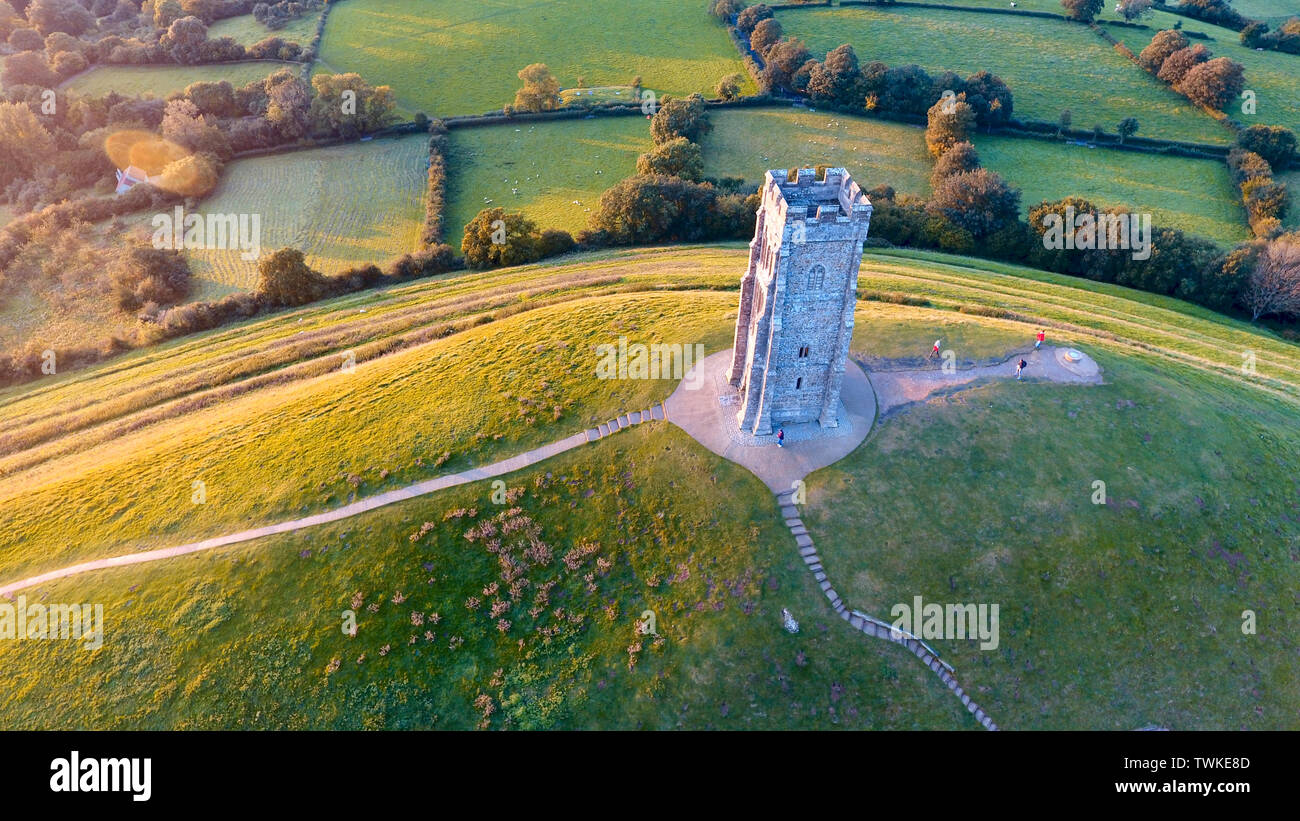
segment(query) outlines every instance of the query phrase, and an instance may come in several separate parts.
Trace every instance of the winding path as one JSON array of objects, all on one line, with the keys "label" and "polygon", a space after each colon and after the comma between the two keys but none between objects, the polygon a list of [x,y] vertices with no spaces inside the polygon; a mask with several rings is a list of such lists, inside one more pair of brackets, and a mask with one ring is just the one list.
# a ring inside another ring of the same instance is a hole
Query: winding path
[{"label": "winding path", "polygon": [[[1,585],[0,597],[12,599],[14,592],[52,581],[90,572],[169,559],[349,518],[375,509],[459,485],[508,474],[645,421],[672,421],[707,447],[756,473],[771,488],[789,487],[790,477],[801,478],[809,471],[840,458],[862,441],[871,426],[869,417],[858,405],[877,401],[880,415],[941,391],[991,377],[1005,379],[1008,375],[1006,363],[948,373],[937,368],[894,372],[879,372],[853,404],[859,430],[844,443],[804,442],[813,458],[792,459],[799,443],[794,440],[786,451],[773,446],[745,448],[744,459],[737,459],[729,446],[697,435],[702,427],[680,400],[673,402],[683,386],[668,400],[645,410],[624,414],[585,431],[492,464],[434,478],[382,493],[326,512],[182,545],[88,561]],[[776,492],[776,500],[802,558],[836,613],[859,632],[905,646],[933,671],[986,729],[997,731],[998,727],[959,685],[950,666],[940,660],[930,647],[914,637],[895,635],[887,623],[846,606],[828,580],[819,555],[794,503],[793,489]],[[1081,367],[1063,367],[1059,349],[1047,347],[1028,355],[1030,366],[1026,375],[1055,382],[1099,383],[1100,373],[1090,358]],[[685,414],[683,419],[669,419],[666,407],[676,404]],[[771,451],[767,458],[755,458],[761,451]],[[689,373],[682,385],[692,381]],[[696,366],[703,369],[708,359]],[[698,391],[699,397],[712,392]]]},{"label": "winding path", "polygon": [[666,419],[661,402],[646,410],[624,414],[588,430],[492,464],[434,478],[383,493],[322,513],[177,546],[122,555],[80,563],[16,581],[0,586],[0,596],[10,598],[17,591],[48,582],[88,572],[162,560],[209,550],[281,533],[290,532],[355,516],[382,507],[455,486],[511,473],[643,421]]}]

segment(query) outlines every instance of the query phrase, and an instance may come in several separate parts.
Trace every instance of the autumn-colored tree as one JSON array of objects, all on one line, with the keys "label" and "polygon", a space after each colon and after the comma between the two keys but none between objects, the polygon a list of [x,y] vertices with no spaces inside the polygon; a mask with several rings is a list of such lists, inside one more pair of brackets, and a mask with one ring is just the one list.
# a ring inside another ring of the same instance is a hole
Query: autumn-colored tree
[{"label": "autumn-colored tree", "polygon": [[523,87],[517,91],[513,105],[515,110],[530,112],[538,112],[556,109],[561,105],[560,87],[559,83],[544,63],[533,63],[520,70],[516,76],[524,82]]},{"label": "autumn-colored tree", "polygon": [[1176,88],[1193,101],[1211,108],[1221,110],[1240,95],[1244,87],[1244,70],[1242,64],[1225,57],[1220,57],[1198,64],[1190,70]]}]

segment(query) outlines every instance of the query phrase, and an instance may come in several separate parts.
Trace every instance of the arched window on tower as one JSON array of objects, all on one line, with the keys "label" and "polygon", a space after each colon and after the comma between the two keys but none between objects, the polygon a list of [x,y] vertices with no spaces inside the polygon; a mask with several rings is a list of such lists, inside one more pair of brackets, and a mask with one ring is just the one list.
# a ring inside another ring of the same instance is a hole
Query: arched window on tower
[{"label": "arched window on tower", "polygon": [[817,290],[822,289],[826,272],[824,266],[819,264],[813,266],[808,272],[808,290]]}]

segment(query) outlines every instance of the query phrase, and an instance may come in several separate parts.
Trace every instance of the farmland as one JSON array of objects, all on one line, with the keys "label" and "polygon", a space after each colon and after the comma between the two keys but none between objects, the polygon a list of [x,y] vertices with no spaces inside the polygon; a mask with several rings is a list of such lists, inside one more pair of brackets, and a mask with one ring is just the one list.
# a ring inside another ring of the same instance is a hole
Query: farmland
[{"label": "farmland", "polygon": [[[424,218],[423,201],[427,163],[427,138],[417,135],[238,160],[228,165],[215,192],[200,204],[200,213],[261,214],[262,249],[290,246],[303,250],[310,264],[328,274],[363,262],[381,262],[417,248]],[[239,250],[201,250],[189,252],[202,295],[249,288],[256,284],[256,260],[244,260]],[[321,207],[325,203],[334,203],[337,207]]]},{"label": "farmland", "polygon": [[1098,123],[1111,133],[1122,118],[1132,115],[1140,119],[1144,136],[1222,144],[1230,141],[1230,132],[1122,56],[1087,28],[1076,24],[1010,15],[996,16],[950,10],[907,8],[887,11],[857,7],[784,11],[777,14],[787,34],[803,38],[816,57],[846,42],[853,45],[861,61],[882,60],[893,67],[915,63],[931,71],[950,70],[966,75],[982,69],[1000,76],[1013,91],[1016,117],[1055,122],[1063,109],[1071,109],[1074,125],[1086,128]]},{"label": "farmland", "polygon": [[1209,39],[1191,39],[1192,43],[1204,44],[1216,57],[1228,57],[1241,63],[1245,73],[1245,87],[1256,94],[1256,111],[1248,114],[1239,103],[1229,105],[1228,113],[1231,117],[1247,125],[1256,124],[1282,125],[1294,129],[1300,128],[1300,101],[1295,90],[1295,77],[1300,68],[1300,56],[1274,51],[1256,51],[1241,45],[1238,33],[1228,29],[1167,14],[1157,14],[1149,21],[1154,30],[1112,28],[1110,33],[1136,53],[1149,43],[1157,25],[1168,28],[1181,19],[1184,29],[1209,35]]},{"label": "farmland", "polygon": [[800,109],[722,110],[710,114],[713,131],[701,140],[707,174],[714,177],[736,176],[756,185],[766,170],[797,165],[835,164],[845,166],[865,189],[886,183],[901,193],[927,195],[932,162],[926,152],[923,129],[904,125]]},{"label": "farmland", "polygon": [[1021,189],[1024,211],[1040,202],[1058,200],[1070,194],[1085,197],[1098,205],[1125,206],[1135,211],[1152,213],[1155,226],[1173,226],[1229,246],[1248,237],[1245,215],[1225,165],[1217,161],[1111,150],[1060,143],[1002,137],[977,136],[975,142],[984,166],[1001,174],[1013,185]]},{"label": "farmland", "polygon": [[[332,9],[321,46],[323,70],[360,72],[369,82],[391,85],[402,107],[436,116],[475,114],[496,110],[511,102],[520,84],[516,73],[528,63],[545,62],[564,88],[575,87],[581,77],[590,87],[627,84],[640,75],[646,88],[660,94],[711,93],[721,76],[745,72],[726,30],[707,15],[707,4],[692,0],[662,0],[653,4],[630,4],[616,0],[563,0],[525,7],[503,0],[466,4],[449,0],[349,0]],[[744,93],[754,93],[749,80]]]},{"label": "farmland", "polygon": [[263,79],[281,68],[288,67],[296,71],[299,65],[272,61],[252,61],[247,62],[185,66],[170,65],[150,66],[99,66],[72,77],[60,87],[64,90],[87,96],[98,97],[114,91],[126,96],[150,95],[160,98],[181,90],[193,83],[202,81],[213,82],[225,80],[237,88]]},{"label": "farmland", "polygon": [[458,129],[452,132],[448,160],[449,174],[446,241],[458,249],[465,225],[483,208],[496,207],[522,211],[542,228],[560,228],[574,233],[587,227],[589,214],[596,209],[600,194],[623,178],[635,173],[637,156],[650,149],[649,123],[639,115]]},{"label": "farmland", "polygon": [[319,13],[308,13],[291,21],[281,29],[271,30],[259,22],[250,14],[231,17],[216,21],[208,29],[208,38],[213,40],[228,36],[243,45],[250,46],[269,37],[278,37],[289,42],[295,42],[305,46],[309,45],[314,37],[319,17]]}]

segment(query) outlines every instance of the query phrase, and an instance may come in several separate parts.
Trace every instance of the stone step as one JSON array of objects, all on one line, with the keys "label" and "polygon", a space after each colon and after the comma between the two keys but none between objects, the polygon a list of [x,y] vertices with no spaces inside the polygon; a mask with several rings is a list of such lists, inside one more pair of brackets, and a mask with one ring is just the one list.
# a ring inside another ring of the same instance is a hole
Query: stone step
[{"label": "stone step", "polygon": [[619,431],[621,427],[617,419],[611,419],[607,424],[611,432]]},{"label": "stone step", "polygon": [[782,507],[781,510],[782,515],[787,519],[798,518],[799,514],[795,507],[787,505]]},{"label": "stone step", "polygon": [[642,420],[642,416],[640,411],[635,411],[629,414],[629,418],[632,424],[639,424]]},{"label": "stone step", "polygon": [[801,525],[800,525],[790,527],[791,533],[796,536],[807,535],[808,533],[807,529]]},{"label": "stone step", "polygon": [[656,420],[664,420],[666,416],[665,410],[663,404],[658,404],[651,407],[651,417]]},{"label": "stone step", "polygon": [[594,441],[600,438],[601,434],[598,428],[593,428],[586,431],[586,438],[588,442]]},{"label": "stone step", "polygon": [[785,521],[786,526],[790,528],[799,527],[803,526],[801,519],[797,518],[786,518]]},{"label": "stone step", "polygon": [[807,565],[820,564],[820,558],[814,553],[807,555],[803,556],[804,561]]},{"label": "stone step", "polygon": [[608,424],[602,422],[598,427],[598,431],[602,437],[609,435],[610,431]]},{"label": "stone step", "polygon": [[802,547],[810,547],[814,544],[810,537],[806,535],[795,535],[796,544]]},{"label": "stone step", "polygon": [[801,556],[807,557],[816,555],[816,551],[814,547],[810,546],[804,546],[806,547],[801,547],[799,551]]},{"label": "stone step", "polygon": [[617,418],[620,427],[629,427],[631,423],[628,415],[623,415]]}]

